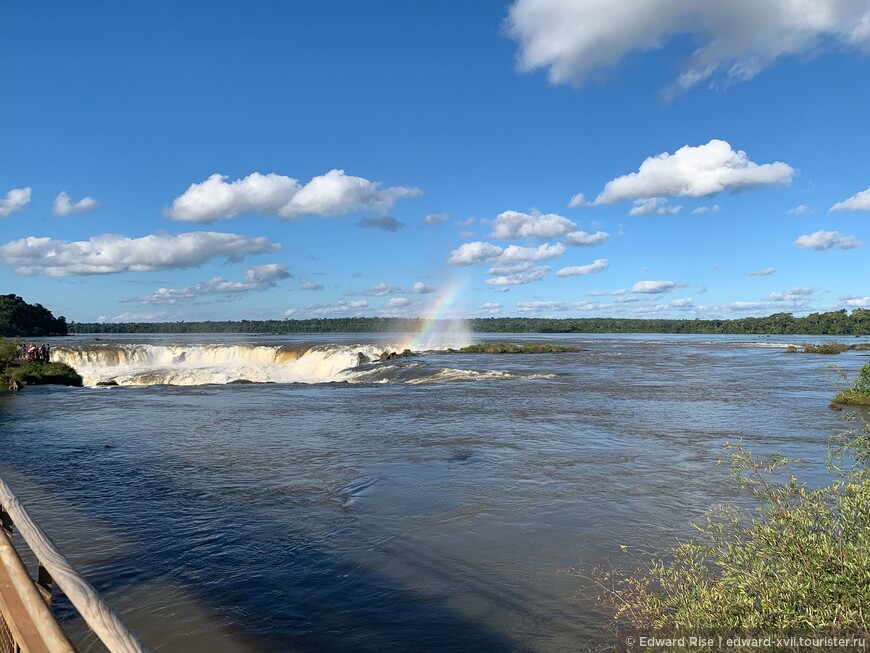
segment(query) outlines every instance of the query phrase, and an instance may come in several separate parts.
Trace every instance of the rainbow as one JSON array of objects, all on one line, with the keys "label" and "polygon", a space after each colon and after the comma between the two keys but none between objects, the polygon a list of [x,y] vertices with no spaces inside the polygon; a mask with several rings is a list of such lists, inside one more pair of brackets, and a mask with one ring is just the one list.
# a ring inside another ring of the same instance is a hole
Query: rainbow
[{"label": "rainbow", "polygon": [[445,319],[449,310],[466,288],[468,281],[468,274],[456,278],[446,285],[429,309],[421,329],[402,345],[402,349],[409,349],[416,351],[431,349],[433,330],[438,320]]}]

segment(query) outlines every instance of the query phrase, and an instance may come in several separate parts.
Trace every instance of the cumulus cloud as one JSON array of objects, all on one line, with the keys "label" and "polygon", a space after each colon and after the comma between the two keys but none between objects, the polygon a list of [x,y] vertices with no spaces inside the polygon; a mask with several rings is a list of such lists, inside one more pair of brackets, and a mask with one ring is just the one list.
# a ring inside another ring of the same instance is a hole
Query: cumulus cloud
[{"label": "cumulus cloud", "polygon": [[654,197],[650,198],[633,200],[633,207],[629,212],[629,216],[642,216],[651,214],[666,215],[674,215],[680,212],[682,206],[678,205],[677,206],[669,205],[667,199],[662,197]]},{"label": "cumulus cloud", "polygon": [[216,258],[238,261],[249,255],[267,253],[280,249],[280,245],[271,243],[265,237],[251,238],[231,233],[193,232],[174,235],[161,233],[135,238],[112,234],[99,235],[86,241],[71,242],[44,237],[29,237],[13,241],[0,246],[0,263],[13,267],[16,274],[60,276],[104,274],[127,272],[146,272],[196,267]]},{"label": "cumulus cloud", "polygon": [[58,194],[53,203],[53,211],[56,216],[67,216],[76,213],[80,213],[89,212],[95,210],[99,207],[99,202],[92,197],[85,197],[77,202],[73,202],[68,194],[62,191]]},{"label": "cumulus cloud", "polygon": [[286,279],[292,276],[284,265],[276,264],[269,264],[246,269],[243,279],[239,281],[229,281],[221,277],[215,277],[208,281],[181,289],[161,288],[147,296],[133,300],[141,304],[175,304],[179,302],[190,303],[204,297],[215,296],[227,299],[251,292],[268,290],[275,287],[280,280]]},{"label": "cumulus cloud", "polygon": [[344,294],[348,296],[353,296],[359,294],[374,297],[381,297],[393,294],[405,293],[422,294],[428,294],[436,291],[436,289],[421,282],[415,282],[411,288],[403,288],[399,286],[384,283],[376,284],[362,291],[347,290]]},{"label": "cumulus cloud", "polygon": [[458,248],[452,251],[447,263],[458,265],[471,265],[489,261],[499,256],[503,251],[501,247],[488,243],[480,241],[473,241],[475,242],[465,243]]},{"label": "cumulus cloud", "polygon": [[478,307],[476,313],[481,314],[487,314],[492,315],[500,313],[502,308],[502,304],[494,302],[485,302]]},{"label": "cumulus cloud", "polygon": [[332,303],[326,303],[310,304],[304,307],[298,308],[293,307],[288,309],[284,312],[285,317],[293,317],[297,319],[303,319],[307,317],[318,317],[326,315],[359,315],[363,314],[370,304],[365,300],[356,300],[349,302],[342,299]]},{"label": "cumulus cloud", "polygon": [[586,293],[589,296],[597,297],[598,296],[617,296],[624,295],[628,292],[626,289],[619,289],[612,291],[590,291]]},{"label": "cumulus cloud", "polygon": [[678,288],[687,285],[684,283],[679,283],[671,281],[639,281],[633,285],[632,292],[636,293],[655,294],[659,294],[673,291]]},{"label": "cumulus cloud", "polygon": [[795,245],[802,248],[817,250],[846,249],[852,249],[861,247],[865,244],[851,236],[842,235],[837,231],[818,231],[808,235],[803,235],[796,239]]},{"label": "cumulus cloud", "polygon": [[693,298],[679,298],[681,299],[676,299],[669,302],[669,306],[675,308],[686,308],[691,307],[695,304]]},{"label": "cumulus cloud", "polygon": [[435,292],[437,289],[422,282],[415,282],[413,286],[409,291],[415,294],[427,294]]},{"label": "cumulus cloud", "polygon": [[272,173],[265,175],[256,172],[230,183],[225,175],[213,174],[204,182],[193,184],[164,211],[165,216],[174,220],[203,223],[232,218],[244,212],[255,212],[266,215],[273,215],[292,220],[307,215],[334,217],[368,209],[380,212],[388,211],[397,199],[418,196],[423,192],[416,187],[395,187],[381,188],[380,184],[361,177],[347,175],[344,170],[335,169],[316,177],[303,185],[296,179]]},{"label": "cumulus cloud", "polygon": [[591,264],[580,266],[561,268],[555,275],[561,277],[587,275],[607,269],[609,267],[609,263],[607,259],[597,259]]},{"label": "cumulus cloud", "polygon": [[833,205],[829,210],[830,212],[853,211],[870,211],[870,187],[847,199]]},{"label": "cumulus cloud", "polygon": [[172,320],[179,317],[164,311],[159,312],[127,312],[114,316],[102,315],[98,316],[96,321],[101,323],[106,322],[146,322],[165,321]]},{"label": "cumulus cloud", "polygon": [[848,295],[839,297],[840,300],[847,306],[853,308],[870,308],[870,296],[858,296]]},{"label": "cumulus cloud", "polygon": [[787,211],[786,213],[789,215],[801,215],[806,213],[811,209],[806,205],[802,204]]},{"label": "cumulus cloud", "polygon": [[527,214],[515,211],[505,211],[497,216],[492,222],[493,230],[491,237],[502,240],[506,240],[518,238],[536,238],[547,239],[561,236],[576,228],[576,224],[567,218],[556,214],[543,214],[536,212]]},{"label": "cumulus cloud", "polygon": [[423,226],[434,226],[446,222],[449,218],[448,214],[443,213],[441,214],[430,214],[426,216],[423,222]]},{"label": "cumulus cloud", "polygon": [[720,205],[716,204],[712,206],[699,206],[692,210],[692,214],[697,215],[703,215],[709,212],[716,213],[719,211]]},{"label": "cumulus cloud", "polygon": [[568,204],[568,208],[580,208],[585,207],[590,205],[590,204],[583,193],[579,193],[572,196]]},{"label": "cumulus cloud", "polygon": [[746,274],[749,276],[768,276],[774,274],[776,271],[776,269],[772,267],[767,267],[767,268],[751,271]]},{"label": "cumulus cloud", "polygon": [[9,190],[4,198],[0,199],[0,217],[5,217],[14,212],[22,210],[31,200],[31,187],[26,187]]},{"label": "cumulus cloud", "polygon": [[698,46],[684,63],[683,70],[674,84],[675,90],[687,89],[707,80],[723,79],[725,83],[747,81],[781,57],[816,54],[827,48],[857,48],[867,51],[870,44],[870,8],[863,2],[851,0],[736,0],[721,2],[714,0],[516,0],[510,7],[506,21],[508,32],[519,44],[518,64],[521,71],[547,69],[550,82],[580,85],[597,73],[615,66],[630,54],[662,49],[676,38],[689,36]]},{"label": "cumulus cloud", "polygon": [[595,246],[604,243],[610,236],[610,234],[602,231],[597,231],[591,234],[581,230],[566,234],[566,240],[569,245],[578,246]]},{"label": "cumulus cloud", "polygon": [[394,232],[405,226],[405,223],[398,221],[396,218],[388,216],[384,216],[379,218],[367,218],[357,221],[357,225],[364,228],[375,228],[387,231]]},{"label": "cumulus cloud", "polygon": [[404,297],[394,297],[389,299],[385,305],[388,308],[399,308],[408,306],[411,303],[409,299]]},{"label": "cumulus cloud", "polygon": [[519,312],[536,312],[534,313],[545,311],[565,311],[569,309],[569,305],[567,303],[559,301],[532,301],[528,302],[518,302],[515,309]]},{"label": "cumulus cloud", "polygon": [[306,291],[318,291],[324,288],[323,284],[318,283],[310,281],[303,281],[300,285],[300,289]]},{"label": "cumulus cloud", "polygon": [[486,285],[499,286],[510,286],[527,284],[532,282],[542,280],[550,268],[547,266],[541,266],[530,269],[532,270],[505,275],[496,276],[486,280]]},{"label": "cumulus cloud", "polygon": [[781,162],[758,164],[751,161],[743,150],[734,151],[729,143],[723,140],[714,139],[705,144],[696,147],[685,145],[672,154],[666,152],[646,159],[636,172],[621,176],[608,182],[595,200],[595,204],[610,204],[627,200],[641,200],[666,197],[704,197],[727,191],[733,192],[768,185],[790,184],[794,171],[790,166]]}]

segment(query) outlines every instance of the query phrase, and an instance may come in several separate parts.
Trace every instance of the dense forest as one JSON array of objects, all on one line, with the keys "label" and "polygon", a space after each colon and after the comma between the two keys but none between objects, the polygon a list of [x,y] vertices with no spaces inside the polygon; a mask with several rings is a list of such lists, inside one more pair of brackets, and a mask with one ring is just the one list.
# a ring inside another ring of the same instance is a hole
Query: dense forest
[{"label": "dense forest", "polygon": [[[766,317],[750,318],[701,320],[598,318],[576,318],[556,319],[511,317],[505,318],[480,318],[468,320],[467,324],[471,331],[489,333],[660,333],[683,334],[784,334],[807,335],[870,335],[870,309],[854,309],[851,314],[844,310],[796,317],[788,313],[778,313]],[[296,320],[263,320],[138,323],[71,323],[68,330],[72,333],[240,333],[263,334],[396,332],[416,333],[420,331],[428,321],[421,319],[347,317],[343,318]],[[436,330],[450,330],[451,322],[436,324]]]},{"label": "dense forest", "polygon": [[11,337],[39,337],[59,335],[67,335],[68,329],[65,317],[61,316],[56,319],[51,312],[40,304],[29,304],[20,297],[13,294],[0,295],[0,336]]}]

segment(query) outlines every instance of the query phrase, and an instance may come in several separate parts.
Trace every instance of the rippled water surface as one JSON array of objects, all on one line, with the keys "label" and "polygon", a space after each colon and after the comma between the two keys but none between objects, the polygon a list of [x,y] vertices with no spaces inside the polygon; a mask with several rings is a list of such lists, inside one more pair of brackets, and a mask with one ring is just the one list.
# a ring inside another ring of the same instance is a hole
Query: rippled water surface
[{"label": "rippled water surface", "polygon": [[[464,355],[435,352],[370,366],[329,383],[158,385],[83,388],[31,387],[15,395],[0,393],[0,474],[67,555],[155,651],[564,651],[607,640],[604,616],[595,609],[594,592],[571,567],[621,561],[620,544],[647,550],[668,544],[706,509],[734,495],[727,468],[715,466],[724,442],[742,437],[751,450],[800,457],[804,476],[822,478],[827,437],[841,426],[841,416],[826,407],[837,386],[827,368],[832,362],[851,372],[870,360],[864,351],[830,357],[784,353],[785,338],[685,336],[501,336],[495,339],[516,342],[550,340],[582,350],[574,353],[529,355]],[[166,346],[255,345],[294,348],[328,344],[327,338],[162,337],[158,339],[105,338],[97,344]],[[97,650],[62,598],[55,604],[67,630],[88,649]],[[382,346],[382,341],[341,336],[333,344]],[[70,337],[63,347],[93,347],[95,341]]]}]

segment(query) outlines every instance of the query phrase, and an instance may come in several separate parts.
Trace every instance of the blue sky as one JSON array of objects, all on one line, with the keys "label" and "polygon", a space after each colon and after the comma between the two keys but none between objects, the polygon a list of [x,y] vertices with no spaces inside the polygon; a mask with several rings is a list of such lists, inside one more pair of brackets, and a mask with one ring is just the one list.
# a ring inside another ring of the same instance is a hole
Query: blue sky
[{"label": "blue sky", "polygon": [[74,321],[266,319],[376,315],[426,316],[442,305],[446,316],[515,316],[734,317],[870,307],[870,129],[870,6],[848,0],[695,1],[673,0],[527,0],[465,3],[349,2],[17,3],[5,9],[0,33],[0,291],[18,294]]}]

